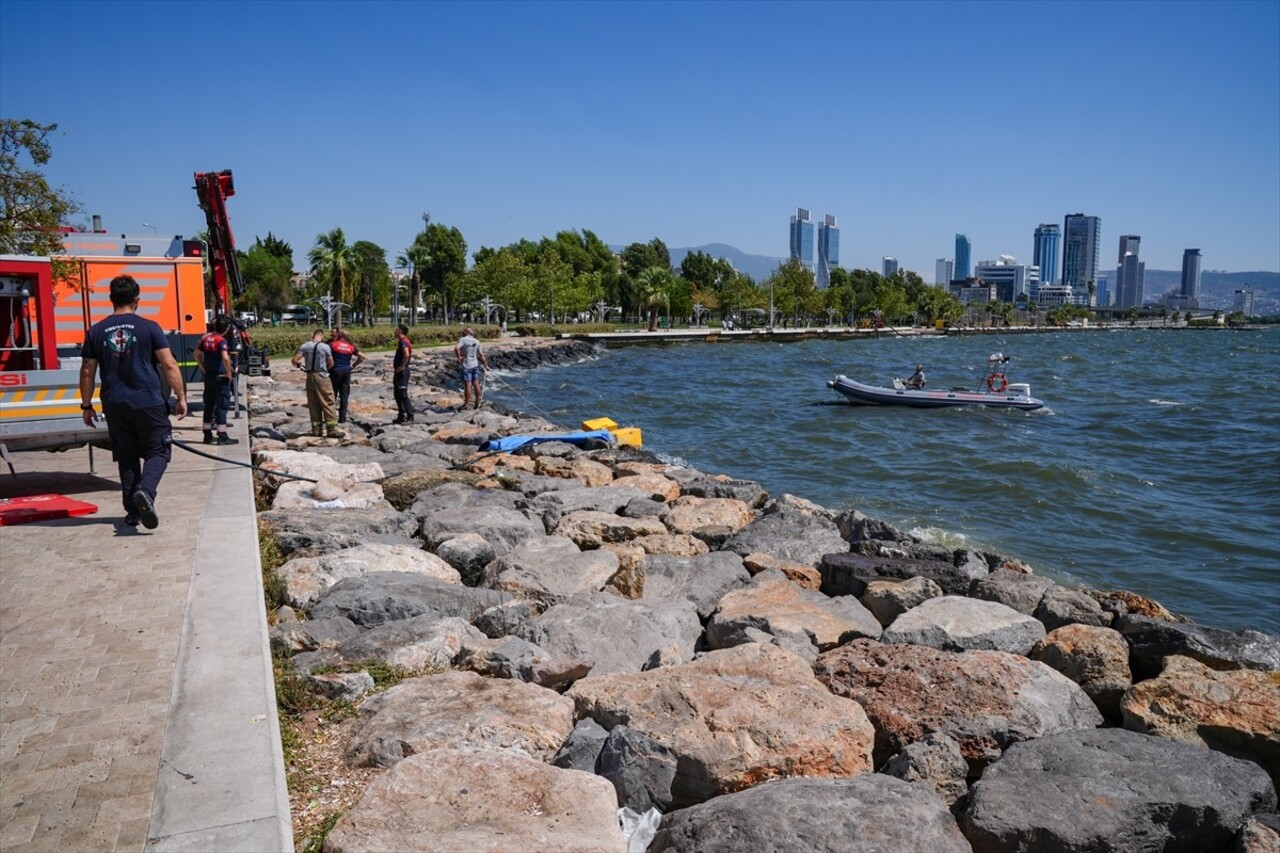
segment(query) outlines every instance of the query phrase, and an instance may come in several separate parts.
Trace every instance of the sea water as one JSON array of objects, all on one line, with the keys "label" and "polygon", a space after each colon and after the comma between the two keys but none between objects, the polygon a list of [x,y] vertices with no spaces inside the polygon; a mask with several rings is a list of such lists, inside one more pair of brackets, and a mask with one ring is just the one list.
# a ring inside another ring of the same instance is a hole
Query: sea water
[{"label": "sea water", "polygon": [[[938,543],[1009,553],[1060,583],[1134,591],[1207,625],[1280,631],[1280,328],[1258,331],[1123,330],[950,337],[906,337],[790,343],[698,343],[609,349],[587,362],[493,376],[486,391],[489,398],[576,429],[584,419],[607,415],[622,425],[642,427],[645,447],[673,462],[758,481],[773,494],[792,493],[836,510],[857,509]],[[1026,382],[1047,407],[1035,412],[973,408],[933,410],[852,405],[825,385],[837,373],[877,385],[908,375],[923,362],[931,389],[981,385],[988,355],[998,351],[1010,356],[1010,381]]]}]

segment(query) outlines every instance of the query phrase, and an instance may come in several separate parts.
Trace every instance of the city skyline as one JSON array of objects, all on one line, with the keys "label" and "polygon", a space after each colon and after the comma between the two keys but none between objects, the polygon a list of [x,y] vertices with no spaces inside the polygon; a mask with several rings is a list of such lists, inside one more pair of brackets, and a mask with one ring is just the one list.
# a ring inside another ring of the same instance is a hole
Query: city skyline
[{"label": "city skyline", "polygon": [[[35,40],[14,40],[0,56],[0,101],[5,116],[59,124],[46,174],[114,233],[195,233],[204,225],[190,188],[193,171],[235,170],[237,191],[228,208],[241,247],[270,232],[291,244],[300,270],[317,235],[342,226],[350,240],[373,240],[395,257],[421,228],[422,212],[463,232],[469,251],[586,228],[615,246],[659,237],[671,247],[727,243],[753,255],[787,257],[777,213],[798,201],[840,215],[841,267],[876,269],[886,254],[925,276],[961,232],[971,240],[972,260],[1027,255],[1029,230],[1076,210],[1100,216],[1111,235],[1139,233],[1148,268],[1179,269],[1184,248],[1197,245],[1214,269],[1280,270],[1280,3],[1163,3],[1078,4],[1067,17],[1048,3],[596,4],[588,17],[574,4],[361,3],[313,2],[302,16],[292,3],[219,3],[218,30],[235,33],[235,62],[196,49],[209,15],[200,5],[115,2],[0,2],[0,24],[7,32],[58,32],[56,76],[47,49]],[[1070,72],[1051,92],[1054,112],[1077,117],[1071,133],[1007,134],[986,121],[997,112],[1031,127],[1045,95],[1042,70]],[[835,57],[818,87],[794,87],[794,70],[818,56]],[[852,50],[849,33],[910,32],[907,45],[874,39]],[[312,63],[299,57],[339,37],[342,60]],[[956,49],[988,42],[1000,33],[998,64]],[[796,122],[821,114],[823,132],[801,139]],[[1114,30],[1143,33],[1119,50],[1102,37]],[[433,33],[429,50],[415,34]]]}]

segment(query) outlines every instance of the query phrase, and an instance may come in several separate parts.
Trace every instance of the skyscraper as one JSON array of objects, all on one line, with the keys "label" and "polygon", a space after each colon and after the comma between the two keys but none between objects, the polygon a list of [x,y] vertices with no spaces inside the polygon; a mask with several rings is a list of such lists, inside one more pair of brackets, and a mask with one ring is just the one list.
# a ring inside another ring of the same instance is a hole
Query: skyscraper
[{"label": "skyscraper", "polygon": [[1046,285],[1052,285],[1056,283],[1057,273],[1057,259],[1061,234],[1059,226],[1055,224],[1040,224],[1034,231],[1034,242],[1033,263],[1040,268],[1040,282]]},{"label": "skyscraper", "polygon": [[812,268],[813,264],[814,236],[814,227],[809,210],[797,207],[795,213],[790,219],[790,258],[801,262],[805,267]]},{"label": "skyscraper", "polygon": [[882,275],[887,278],[896,274],[899,269],[899,264],[896,258],[885,256],[882,261]]},{"label": "skyscraper", "polygon": [[1119,242],[1116,284],[1116,308],[1141,308],[1144,303],[1144,282],[1145,264],[1139,260],[1138,255],[1141,237],[1135,235],[1125,235],[1120,237]]},{"label": "skyscraper", "polygon": [[1199,249],[1184,249],[1181,278],[1181,296],[1197,301],[1192,307],[1198,307],[1201,282],[1201,253]]},{"label": "skyscraper", "polygon": [[966,235],[957,233],[955,239],[954,279],[959,280],[964,280],[971,277],[971,244]]},{"label": "skyscraper", "polygon": [[839,231],[835,216],[828,214],[824,214],[823,220],[818,229],[818,255],[815,282],[818,289],[827,289],[830,284],[830,268],[839,263]]},{"label": "skyscraper", "polygon": [[945,287],[949,284],[953,277],[953,263],[952,259],[946,258],[941,258],[936,260],[935,273],[935,284],[941,286]]},{"label": "skyscraper", "polygon": [[1089,294],[1088,287],[1091,282],[1096,284],[1099,256],[1100,218],[1077,213],[1065,216],[1063,231],[1063,251],[1062,284],[1072,288],[1073,301],[1096,305],[1096,294]]}]

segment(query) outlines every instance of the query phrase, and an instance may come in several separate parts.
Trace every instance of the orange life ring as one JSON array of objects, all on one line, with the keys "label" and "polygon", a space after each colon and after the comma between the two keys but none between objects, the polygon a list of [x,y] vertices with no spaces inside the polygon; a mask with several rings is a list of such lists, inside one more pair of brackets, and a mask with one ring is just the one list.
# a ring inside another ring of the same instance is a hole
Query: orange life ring
[{"label": "orange life ring", "polygon": [[987,383],[989,390],[994,393],[1002,393],[1007,390],[1008,384],[1007,378],[1003,373],[996,372],[988,376]]}]

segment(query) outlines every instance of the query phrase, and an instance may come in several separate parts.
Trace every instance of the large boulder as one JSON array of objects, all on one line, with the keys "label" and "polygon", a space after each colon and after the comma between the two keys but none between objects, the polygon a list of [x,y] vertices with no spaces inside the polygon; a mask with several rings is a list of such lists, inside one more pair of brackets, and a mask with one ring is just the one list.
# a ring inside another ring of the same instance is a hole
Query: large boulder
[{"label": "large boulder", "polygon": [[824,651],[853,638],[878,638],[882,628],[875,619],[857,600],[850,597],[832,599],[819,592],[808,590],[793,582],[780,572],[771,570],[756,575],[746,587],[728,592],[720,600],[707,625],[707,641],[711,648],[726,648],[744,642],[743,631],[750,627],[775,636],[806,640],[818,650]]},{"label": "large boulder", "polygon": [[968,591],[969,596],[978,599],[997,602],[1027,615],[1033,615],[1046,593],[1057,586],[1053,581],[1036,575],[1013,571],[1001,568],[973,580]]},{"label": "large boulder", "polygon": [[306,509],[272,510],[259,513],[258,518],[267,525],[282,555],[290,556],[296,553],[300,556],[329,553],[364,544],[377,543],[419,546],[412,538],[418,523],[412,515],[390,508],[376,508],[364,509]]},{"label": "large boulder", "polygon": [[586,675],[593,665],[588,661],[551,654],[534,644],[514,636],[507,636],[496,639],[480,638],[468,635],[456,658],[457,667],[490,677],[513,678],[553,689],[561,689]]},{"label": "large boulder", "polygon": [[355,765],[389,767],[409,755],[437,748],[465,744],[496,750],[519,751],[538,761],[550,761],[573,729],[573,702],[555,691],[520,681],[486,678],[471,672],[447,672],[410,679],[366,700],[352,726],[347,757]]},{"label": "large boulder", "polygon": [[436,555],[457,570],[463,582],[470,586],[479,586],[483,579],[485,567],[497,556],[494,546],[478,534],[467,532],[440,543],[436,548]]},{"label": "large boulder", "polygon": [[269,629],[270,646],[273,655],[287,657],[299,652],[306,652],[324,648],[331,648],[365,630],[344,617],[326,619],[297,621],[279,621]]},{"label": "large boulder", "polygon": [[553,765],[562,768],[580,770],[594,774],[598,757],[610,733],[591,718],[585,718],[579,721],[552,760]]},{"label": "large boulder", "polygon": [[817,591],[821,589],[822,576],[819,570],[810,565],[779,559],[767,554],[754,552],[743,557],[743,564],[753,576],[767,570],[776,570],[781,572],[789,579],[805,588]]},{"label": "large boulder", "polygon": [[372,483],[383,479],[386,475],[378,462],[369,462],[361,464],[344,464],[324,454],[291,450],[259,452],[256,457],[258,467],[269,473],[277,471],[289,475],[318,481],[324,479]]},{"label": "large boulder", "polygon": [[516,509],[521,501],[519,495],[500,489],[480,489],[459,480],[449,480],[437,484],[419,492],[409,508],[409,512],[420,518],[450,509],[470,507],[494,507],[508,509]]},{"label": "large boulder", "polygon": [[737,500],[742,502],[752,509],[757,509],[763,506],[768,497],[767,492],[756,482],[736,479],[722,476],[700,476],[682,481],[681,485],[683,494],[702,498],[716,498]]},{"label": "large boulder", "polygon": [[[399,510],[409,510],[418,498],[421,493],[444,483],[472,484],[479,478],[473,473],[446,469],[442,461],[437,461],[435,466],[425,467],[415,467],[387,477],[381,483],[385,498]],[[392,453],[391,458],[395,459],[397,455]],[[378,454],[385,457],[389,454]]]},{"label": "large boulder", "polygon": [[465,620],[455,617],[441,618],[433,613],[410,618],[383,623],[346,639],[337,645],[295,655],[290,662],[300,672],[311,673],[322,668],[337,666],[356,668],[378,662],[384,663],[409,673],[440,671],[450,666],[468,641],[479,642],[486,638]]},{"label": "large boulder", "polygon": [[1095,727],[1102,723],[1102,715],[1078,686],[1046,666],[1017,655],[995,651],[948,652],[925,646],[884,645],[868,640],[857,640],[819,656],[815,669],[817,676],[833,693],[857,701],[876,727],[876,765],[932,732],[943,732],[959,742],[974,778],[1013,743],[1069,729]]},{"label": "large boulder", "polygon": [[471,621],[486,609],[509,599],[509,595],[486,589],[476,589],[418,574],[399,572],[372,572],[360,578],[350,578],[340,581],[323,593],[310,611],[314,619],[345,617],[358,625],[369,627],[387,622],[428,614],[441,618],[455,616]]},{"label": "large boulder", "polygon": [[371,543],[356,546],[318,557],[300,557],[289,560],[276,570],[284,584],[286,601],[297,607],[310,608],[321,594],[340,580],[363,577],[372,572],[389,571],[419,574],[449,583],[461,583],[459,572],[438,557],[412,545]]},{"label": "large boulder", "polygon": [[1113,614],[1104,610],[1094,597],[1078,590],[1071,590],[1056,586],[1047,590],[1033,614],[1050,631],[1066,625],[1078,624],[1103,627],[1111,626],[1114,618]]},{"label": "large boulder", "polygon": [[667,527],[674,533],[695,533],[699,530],[711,527],[725,527],[735,532],[747,526],[753,519],[752,510],[747,504],[739,500],[724,498],[701,498],[686,496],[673,501],[662,519]]},{"label": "large boulder", "polygon": [[707,619],[725,592],[744,586],[749,580],[749,575],[740,557],[732,553],[719,551],[687,557],[649,554],[644,561],[644,599],[678,599],[690,602],[696,609],[700,618]]},{"label": "large boulder", "polygon": [[641,672],[587,677],[568,691],[580,716],[590,716],[607,729],[622,724],[651,738],[675,753],[677,767],[671,790],[671,804],[679,807],[752,786],[767,779],[788,776],[850,776],[870,771],[874,731],[858,704],[830,694],[814,677],[805,661],[777,647],[752,643],[709,653],[692,663]]},{"label": "large boulder", "polygon": [[907,580],[875,580],[868,582],[860,600],[882,626],[888,626],[900,615],[929,599],[939,597],[944,594],[941,587],[931,579],[924,577],[915,577]]},{"label": "large boulder", "polygon": [[988,570],[984,563],[965,561],[960,567],[947,560],[874,555],[851,553],[831,553],[824,555],[819,565],[823,578],[822,591],[829,595],[863,595],[869,582],[879,579],[907,580],[916,577],[923,577],[934,581],[947,595],[960,596],[966,595],[973,580],[985,575]]},{"label": "large boulder", "polygon": [[620,672],[640,672],[657,652],[673,651],[680,662],[691,660],[702,630],[698,614],[691,603],[675,599],[632,600],[601,592],[580,595],[552,607],[525,625],[512,627],[525,639],[554,654],[591,661],[593,675]]},{"label": "large boulder", "polygon": [[670,810],[677,767],[677,755],[658,740],[620,723],[610,730],[599,752],[594,770],[597,774],[613,783],[618,795],[619,805],[642,814],[653,808],[664,812]]},{"label": "large boulder", "polygon": [[1114,626],[1125,638],[1131,649],[1131,664],[1137,677],[1148,678],[1158,674],[1164,657],[1176,655],[1192,658],[1218,670],[1249,669],[1280,671],[1280,637],[1249,630],[1237,633],[1190,623],[1177,623],[1144,616],[1124,615],[1117,620]]},{"label": "large boulder", "polygon": [[496,555],[500,556],[510,551],[518,544],[528,538],[545,535],[545,530],[540,520],[533,518],[518,510],[492,506],[451,507],[423,516],[421,523],[421,533],[430,548],[435,549],[439,545],[464,533],[476,533],[493,547]]},{"label": "large boulder", "polygon": [[968,766],[958,742],[944,733],[931,733],[910,744],[901,752],[889,759],[879,772],[910,782],[917,782],[927,786],[943,800],[955,814],[968,793]]},{"label": "large boulder", "polygon": [[1079,624],[1056,628],[1035,644],[1028,655],[1033,659],[1042,662],[1077,683],[1094,702],[1108,719],[1116,721],[1120,720],[1120,699],[1132,683],[1127,644],[1118,632],[1108,628]]},{"label": "large boulder", "polygon": [[554,532],[571,540],[580,547],[588,549],[600,548],[603,544],[628,542],[645,536],[667,534],[667,529],[658,519],[650,517],[640,518],[628,518],[612,513],[586,510],[572,512],[562,517],[556,527]]},{"label": "large boulder", "polygon": [[952,596],[943,596],[926,600],[895,619],[884,631],[882,638],[885,643],[904,643],[929,646],[950,651],[977,649],[994,650],[1025,654],[1045,635],[1043,624],[1034,618],[995,602]]},{"label": "large boulder", "polygon": [[548,606],[578,593],[601,590],[618,571],[618,557],[611,551],[602,549],[585,551],[564,535],[530,537],[490,563],[485,569],[483,585],[521,597],[537,599]]},{"label": "large boulder", "polygon": [[1265,772],[1253,764],[1189,745],[1117,729],[1065,731],[1014,746],[974,785],[961,828],[977,853],[1017,850],[1095,851],[1203,851],[1228,849],[1241,826],[1252,813],[1273,810],[1277,796]]},{"label": "large boulder", "polygon": [[762,516],[737,532],[723,545],[724,549],[743,556],[756,552],[763,552],[774,557],[817,567],[822,560],[824,554],[847,551],[849,546],[841,536],[834,522],[825,517],[795,510],[785,510]]},{"label": "large boulder", "polygon": [[374,850],[401,851],[425,849],[468,851],[472,853],[504,853],[520,851],[623,853],[627,847],[618,825],[615,792],[608,781],[580,771],[562,769],[513,753],[453,746],[407,757],[368,787],[358,804],[344,813],[325,839],[324,853],[355,853]]},{"label": "large boulder", "polygon": [[1267,769],[1273,779],[1280,780],[1280,673],[1251,670],[1218,671],[1190,658],[1174,656],[1166,659],[1164,670],[1158,677],[1135,684],[1124,696],[1120,704],[1126,729],[1205,746],[1239,757],[1251,759]]},{"label": "large boulder", "polygon": [[272,508],[278,510],[305,508],[392,508],[391,504],[385,500],[382,487],[376,483],[355,482],[350,480],[321,479],[317,484],[291,480],[280,485],[271,501]]},{"label": "large boulder", "polygon": [[532,495],[521,502],[522,506],[542,519],[547,532],[553,532],[563,516],[579,511],[591,511],[617,514],[632,501],[647,497],[643,491],[627,487],[624,480],[610,485],[592,488],[584,487],[574,481],[560,481],[561,488],[550,490],[535,490]]},{"label": "large boulder", "polygon": [[923,786],[872,773],[852,778],[794,778],[771,781],[665,815],[648,850],[652,853],[694,853],[698,851],[752,851],[756,853],[791,853],[795,851],[838,851],[853,853],[918,850],[933,853],[970,853],[970,848],[943,803]]}]

